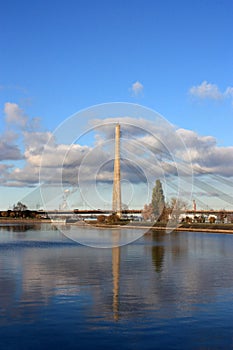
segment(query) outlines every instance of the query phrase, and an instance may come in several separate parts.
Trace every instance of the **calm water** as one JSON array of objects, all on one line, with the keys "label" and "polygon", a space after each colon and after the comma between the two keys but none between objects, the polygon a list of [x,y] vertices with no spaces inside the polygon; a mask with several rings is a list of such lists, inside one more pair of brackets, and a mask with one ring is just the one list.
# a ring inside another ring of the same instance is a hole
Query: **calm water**
[{"label": "calm water", "polygon": [[161,349],[233,349],[233,235],[193,233],[157,233],[152,236],[145,236],[130,244],[121,248],[103,249],[91,248],[75,243],[47,225],[41,226],[0,226],[0,349]]}]

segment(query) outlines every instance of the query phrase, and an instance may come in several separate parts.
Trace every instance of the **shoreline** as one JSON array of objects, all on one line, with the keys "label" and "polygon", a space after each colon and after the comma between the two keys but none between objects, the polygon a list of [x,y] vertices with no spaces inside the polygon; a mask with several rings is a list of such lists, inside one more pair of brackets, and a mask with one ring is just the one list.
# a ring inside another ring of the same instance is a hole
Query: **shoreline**
[{"label": "shoreline", "polygon": [[[130,229],[145,229],[149,230],[144,234],[150,234],[155,233],[152,231],[164,231],[169,230],[167,231],[182,232],[191,232],[222,233],[226,233],[233,234],[233,224],[208,224],[210,223],[202,224],[193,223],[191,224],[180,224],[179,226],[175,227],[170,226],[166,226],[162,224],[153,226],[149,225],[141,224],[136,225],[132,224],[121,226],[123,227]],[[96,227],[103,228],[115,228],[120,227],[120,224],[119,226],[115,225],[103,225],[98,224],[94,226]]]},{"label": "shoreline", "polygon": [[50,219],[13,219],[15,218],[11,219],[0,218],[0,225],[3,224],[30,224],[49,223],[50,225],[51,221]]},{"label": "shoreline", "polygon": [[[220,233],[233,234],[233,224],[213,224],[205,223],[199,224],[195,223],[187,224],[182,224],[177,227],[168,227],[162,224],[154,226],[144,224],[114,225],[94,224],[80,223],[80,221],[77,223],[66,223],[63,225],[81,226],[85,226],[89,225],[93,227],[106,229],[107,228],[112,228],[116,229],[122,227],[126,229],[142,229],[149,230],[144,234],[153,234],[153,231],[166,231],[166,230],[178,232],[187,232]],[[43,223],[52,224],[57,224],[52,222],[52,220],[48,219],[10,219],[0,218],[0,224],[14,225],[27,224],[45,224]]]},{"label": "shoreline", "polygon": [[[172,231],[179,232],[193,232],[214,233],[218,233],[233,234],[233,227],[232,229],[226,228],[227,229],[220,228],[222,229],[216,228],[190,228],[178,227],[176,228],[170,228],[171,232]],[[169,228],[163,227],[165,228],[157,227],[152,227],[148,232],[149,235],[150,231],[149,233],[150,230],[155,231],[164,231]]]}]

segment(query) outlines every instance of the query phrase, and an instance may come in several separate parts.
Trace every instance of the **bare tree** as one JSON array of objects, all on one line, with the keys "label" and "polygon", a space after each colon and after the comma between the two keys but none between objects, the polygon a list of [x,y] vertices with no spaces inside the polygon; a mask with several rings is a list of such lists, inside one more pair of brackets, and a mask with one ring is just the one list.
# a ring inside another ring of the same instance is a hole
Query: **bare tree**
[{"label": "bare tree", "polygon": [[172,197],[167,205],[167,206],[169,209],[171,217],[171,219],[177,222],[178,221],[181,214],[185,212],[187,209],[187,203],[185,200],[178,198]]},{"label": "bare tree", "polygon": [[149,205],[145,204],[144,207],[143,211],[142,212],[142,216],[145,221],[152,220],[153,212],[152,204],[150,203]]}]

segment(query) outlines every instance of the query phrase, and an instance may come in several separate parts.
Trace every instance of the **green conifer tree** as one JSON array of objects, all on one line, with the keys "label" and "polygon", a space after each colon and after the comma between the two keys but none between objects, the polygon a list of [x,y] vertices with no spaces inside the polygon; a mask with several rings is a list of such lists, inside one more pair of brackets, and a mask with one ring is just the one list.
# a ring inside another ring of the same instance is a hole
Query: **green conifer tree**
[{"label": "green conifer tree", "polygon": [[151,202],[153,215],[155,220],[156,219],[159,218],[161,214],[162,214],[165,207],[165,199],[163,191],[162,184],[160,180],[156,180],[155,187],[153,188],[152,195],[152,200]]}]

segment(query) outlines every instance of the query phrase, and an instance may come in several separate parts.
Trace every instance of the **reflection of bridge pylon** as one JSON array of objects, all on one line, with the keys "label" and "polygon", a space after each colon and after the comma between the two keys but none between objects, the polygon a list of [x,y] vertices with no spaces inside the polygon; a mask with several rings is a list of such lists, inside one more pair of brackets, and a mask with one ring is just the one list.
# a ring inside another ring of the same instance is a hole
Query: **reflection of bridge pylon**
[{"label": "reflection of bridge pylon", "polygon": [[119,248],[120,240],[120,231],[116,230],[113,234],[112,238],[113,238],[112,259],[112,268],[113,288],[113,305],[112,303],[113,309],[113,316],[115,321],[119,321],[119,300],[120,280],[120,246]]},{"label": "reflection of bridge pylon", "polygon": [[117,124],[115,128],[115,150],[114,169],[114,175],[113,188],[112,207],[113,212],[116,212],[119,217],[121,217],[122,208],[121,199],[121,192],[120,173],[120,124]]},{"label": "reflection of bridge pylon", "polygon": [[116,322],[119,318],[119,284],[120,264],[120,248],[118,247],[113,247],[112,250],[112,265],[113,285],[113,312],[114,320],[116,320]]}]

